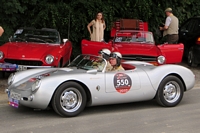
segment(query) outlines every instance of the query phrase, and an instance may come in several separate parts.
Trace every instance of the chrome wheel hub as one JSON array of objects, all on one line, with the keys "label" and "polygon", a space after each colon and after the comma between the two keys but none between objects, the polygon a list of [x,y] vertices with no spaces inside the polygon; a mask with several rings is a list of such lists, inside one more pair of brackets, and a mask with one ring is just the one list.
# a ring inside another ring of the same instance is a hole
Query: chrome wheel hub
[{"label": "chrome wheel hub", "polygon": [[167,102],[172,103],[177,101],[180,96],[180,87],[178,83],[174,81],[167,83],[164,88],[163,92],[164,98]]},{"label": "chrome wheel hub", "polygon": [[69,109],[72,108],[76,105],[78,98],[77,100],[77,95],[72,91],[68,92],[65,92],[61,99],[62,99],[63,103],[62,101],[63,106],[67,106],[65,107]]},{"label": "chrome wheel hub", "polygon": [[69,112],[73,112],[77,110],[78,110],[82,103],[82,96],[80,92],[80,91],[75,88],[68,88],[61,94],[60,101],[61,106],[65,111]]}]

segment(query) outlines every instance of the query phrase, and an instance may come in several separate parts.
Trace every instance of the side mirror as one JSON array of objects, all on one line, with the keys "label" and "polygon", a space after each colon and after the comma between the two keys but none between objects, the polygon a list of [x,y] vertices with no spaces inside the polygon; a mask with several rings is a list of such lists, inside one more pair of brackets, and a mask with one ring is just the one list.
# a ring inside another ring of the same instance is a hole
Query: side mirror
[{"label": "side mirror", "polygon": [[64,46],[68,40],[69,39],[63,39],[63,43],[61,43],[61,46]]},{"label": "side mirror", "polygon": [[185,29],[182,29],[179,31],[183,32],[188,33],[189,31]]},{"label": "side mirror", "polygon": [[65,44],[68,40],[69,39],[63,39],[63,41]]}]

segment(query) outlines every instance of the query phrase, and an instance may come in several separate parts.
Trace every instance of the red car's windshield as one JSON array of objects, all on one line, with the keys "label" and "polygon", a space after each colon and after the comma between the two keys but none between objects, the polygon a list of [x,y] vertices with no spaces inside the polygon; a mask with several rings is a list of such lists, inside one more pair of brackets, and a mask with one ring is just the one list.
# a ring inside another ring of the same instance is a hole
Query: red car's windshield
[{"label": "red car's windshield", "polygon": [[12,39],[10,40],[13,42],[29,42],[46,43],[60,43],[60,37],[58,31],[54,30],[38,29],[18,29],[15,33]]},{"label": "red car's windshield", "polygon": [[117,32],[114,40],[115,42],[134,43],[141,43],[154,44],[154,41],[153,36],[151,32],[143,31],[130,31],[126,30],[128,31],[121,31]]}]

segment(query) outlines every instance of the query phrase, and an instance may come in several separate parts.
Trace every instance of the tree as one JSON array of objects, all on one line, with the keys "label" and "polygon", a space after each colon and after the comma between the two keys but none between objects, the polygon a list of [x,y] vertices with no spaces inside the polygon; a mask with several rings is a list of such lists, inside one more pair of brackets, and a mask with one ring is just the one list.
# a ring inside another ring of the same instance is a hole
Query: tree
[{"label": "tree", "polygon": [[62,38],[68,38],[73,42],[73,47],[74,55],[80,54],[80,43],[83,38],[89,39],[89,34],[87,30],[87,24],[93,19],[97,12],[101,11],[104,15],[106,22],[107,27],[105,33],[105,38],[109,38],[109,32],[112,26],[112,22],[118,19],[123,18],[135,18],[143,20],[148,22],[149,26],[149,30],[153,32],[157,29],[159,24],[164,22],[165,18],[165,14],[164,12],[165,8],[170,7],[173,9],[175,15],[179,17],[180,24],[188,18],[196,15],[200,14],[200,10],[198,10],[200,3],[198,0],[181,0],[183,1],[175,0],[164,1],[158,0],[118,0],[116,1],[110,0],[49,0],[1,0],[2,5],[0,11],[1,18],[0,21],[0,25],[4,28],[5,32],[1,38],[0,43],[2,44],[7,41],[9,37],[13,34],[16,29],[20,27],[51,28],[56,28],[60,33]]}]

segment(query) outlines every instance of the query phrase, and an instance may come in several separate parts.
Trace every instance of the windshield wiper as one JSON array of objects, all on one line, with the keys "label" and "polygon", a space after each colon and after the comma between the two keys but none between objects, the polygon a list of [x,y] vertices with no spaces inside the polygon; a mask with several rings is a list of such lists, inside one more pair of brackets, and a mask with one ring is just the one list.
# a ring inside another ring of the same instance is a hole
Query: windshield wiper
[{"label": "windshield wiper", "polygon": [[13,40],[17,42],[17,40],[19,40],[23,42],[27,42],[26,39],[24,39],[17,37],[19,38],[14,38]]}]

